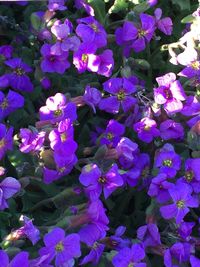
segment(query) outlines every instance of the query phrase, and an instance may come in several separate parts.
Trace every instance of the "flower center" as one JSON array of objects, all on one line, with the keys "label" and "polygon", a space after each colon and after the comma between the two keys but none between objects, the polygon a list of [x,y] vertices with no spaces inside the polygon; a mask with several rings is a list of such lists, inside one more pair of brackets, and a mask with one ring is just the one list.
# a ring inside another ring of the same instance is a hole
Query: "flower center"
[{"label": "flower center", "polygon": [[114,136],[110,131],[108,134],[107,132],[107,139],[112,140]]},{"label": "flower center", "polygon": [[118,245],[118,242],[114,240],[111,240],[111,245],[115,247],[116,246]]},{"label": "flower center", "polygon": [[145,36],[147,32],[144,30],[140,29],[139,28],[138,33],[139,38],[144,37]]},{"label": "flower center", "polygon": [[118,94],[117,95],[117,99],[121,101],[122,100],[125,98],[125,94],[123,90],[120,90]]},{"label": "flower center", "polygon": [[104,177],[100,177],[98,180],[99,183],[104,184],[106,183],[106,178]]},{"label": "flower center", "polygon": [[60,136],[61,140],[61,142],[65,142],[67,139],[67,137],[66,133],[62,133]]},{"label": "flower center", "polygon": [[62,241],[61,241],[56,245],[55,250],[58,252],[60,252],[64,250],[64,247]]},{"label": "flower center", "polygon": [[17,68],[14,70],[15,74],[17,74],[19,76],[23,75],[24,74],[25,74],[24,70],[21,68]]},{"label": "flower center", "polygon": [[62,114],[62,110],[59,109],[54,111],[54,116],[57,117],[61,116]]},{"label": "flower center", "polygon": [[82,54],[81,60],[85,63],[87,63],[88,59],[88,55],[86,54]]},{"label": "flower center", "polygon": [[98,28],[96,24],[95,23],[91,23],[93,24],[90,24],[91,28],[96,32],[98,32]]},{"label": "flower center", "polygon": [[99,243],[95,242],[92,247],[94,250],[98,248],[98,244]]},{"label": "flower center", "polygon": [[166,160],[164,160],[163,163],[164,166],[171,167],[172,165],[172,160],[168,159]]},{"label": "flower center", "polygon": [[128,266],[129,267],[134,267],[134,263],[132,262],[130,262]]},{"label": "flower center", "polygon": [[152,128],[150,126],[146,125],[145,125],[143,129],[146,131],[148,131]]},{"label": "flower center", "polygon": [[6,98],[5,98],[1,104],[0,105],[3,110],[7,108],[8,106],[8,102]]},{"label": "flower center", "polygon": [[171,99],[172,97],[171,91],[168,89],[164,89],[164,91],[166,99]]},{"label": "flower center", "polygon": [[195,70],[199,70],[200,68],[200,62],[199,61],[195,61],[191,63],[191,67]]},{"label": "flower center", "polygon": [[6,147],[5,146],[6,142],[5,144],[5,139],[3,137],[0,141],[0,148]]},{"label": "flower center", "polygon": [[186,203],[182,200],[180,200],[176,203],[177,205],[177,207],[181,209],[182,208],[184,208],[185,204]]},{"label": "flower center", "polygon": [[55,56],[51,55],[53,56],[50,56],[49,60],[52,62],[56,61],[55,60]]},{"label": "flower center", "polygon": [[61,173],[62,173],[67,169],[64,167],[60,168],[58,168],[58,172]]},{"label": "flower center", "polygon": [[185,179],[188,181],[186,182],[191,182],[193,179],[194,175],[193,171],[187,171],[185,174]]}]

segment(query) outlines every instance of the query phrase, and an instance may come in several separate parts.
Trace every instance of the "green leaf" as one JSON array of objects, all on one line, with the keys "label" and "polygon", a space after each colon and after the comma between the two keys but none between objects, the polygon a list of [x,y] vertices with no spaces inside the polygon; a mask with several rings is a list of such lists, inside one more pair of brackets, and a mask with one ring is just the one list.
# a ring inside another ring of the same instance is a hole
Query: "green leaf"
[{"label": "green leaf", "polygon": [[180,8],[182,10],[190,10],[190,0],[172,0],[173,5],[174,4],[177,4]]},{"label": "green leaf", "polygon": [[192,23],[193,22],[195,18],[191,15],[189,15],[185,17],[181,20],[181,23],[185,23],[184,24],[188,23]]},{"label": "green leaf", "polygon": [[106,11],[105,10],[105,2],[102,0],[88,0],[88,2],[94,10],[95,12],[95,16],[99,21],[103,26],[105,22]]},{"label": "green leaf", "polygon": [[109,14],[113,13],[117,13],[119,12],[127,9],[129,5],[128,2],[127,2],[123,0],[115,0],[114,4],[112,6],[109,10],[109,12],[108,10]]},{"label": "green leaf", "polygon": [[32,25],[35,30],[39,30],[41,25],[41,21],[39,17],[34,13],[32,13],[30,18],[31,22]]}]

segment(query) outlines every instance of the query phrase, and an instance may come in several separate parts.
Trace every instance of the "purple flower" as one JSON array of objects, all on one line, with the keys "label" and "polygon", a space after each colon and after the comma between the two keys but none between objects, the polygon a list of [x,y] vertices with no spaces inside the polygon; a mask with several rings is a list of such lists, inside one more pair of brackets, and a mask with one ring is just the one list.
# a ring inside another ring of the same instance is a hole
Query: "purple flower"
[{"label": "purple flower", "polygon": [[94,113],[96,113],[96,110],[95,105],[96,107],[99,103],[101,99],[101,93],[98,89],[94,88],[93,88],[88,85],[87,87],[86,85],[85,91],[83,97],[84,102],[92,108]]},{"label": "purple flower", "polygon": [[77,117],[76,112],[76,108],[75,104],[71,103],[72,102],[67,102],[66,96],[60,93],[58,93],[54,96],[49,97],[46,101],[46,106],[42,106],[40,109],[40,120],[50,120],[52,124],[53,123],[60,121],[66,118],[68,118],[72,120],[72,121],[76,120]]},{"label": "purple flower", "polygon": [[21,252],[16,255],[11,261],[9,264],[9,258],[5,251],[1,250],[0,251],[0,257],[1,267],[16,267],[18,266],[29,267],[29,259],[28,261],[29,254],[26,252]]},{"label": "purple flower", "polygon": [[33,85],[30,79],[26,74],[27,73],[31,72],[32,70],[28,65],[23,62],[21,58],[14,58],[12,59],[6,60],[4,63],[12,69],[13,71],[12,73],[6,74],[7,79],[8,78],[10,86],[14,89],[22,91],[29,92],[33,91]]},{"label": "purple flower", "polygon": [[0,124],[0,159],[2,159],[7,150],[12,150],[13,144],[13,139],[12,137],[14,128],[12,127],[11,126],[8,130],[4,124]]},{"label": "purple flower", "polygon": [[112,72],[114,65],[113,53],[112,50],[107,49],[102,52],[102,54],[98,55],[100,62],[99,64],[97,73],[106,77],[109,77],[112,73]]},{"label": "purple flower", "polygon": [[20,191],[21,187],[20,183],[14,178],[10,177],[6,177],[0,184],[0,210],[3,210],[8,207],[7,199],[11,198],[13,195]]},{"label": "purple flower", "polygon": [[[125,22],[122,28],[118,28],[115,33],[116,37],[116,40],[119,45],[128,46],[129,50],[131,49],[129,48],[133,48],[135,52],[140,52],[145,49],[146,44],[149,43],[153,36],[155,29],[155,19],[154,17],[147,14],[141,13],[140,16],[141,23],[139,27],[135,27],[134,23],[129,22]],[[128,56],[129,52],[128,50],[128,54],[126,51],[124,55]]]},{"label": "purple flower", "polygon": [[108,245],[112,248],[118,251],[119,251],[123,248],[127,247],[131,245],[131,241],[128,239],[122,239],[121,236],[125,233],[126,229],[127,228],[123,226],[119,226],[115,231],[115,234],[109,237],[107,243],[108,241]]},{"label": "purple flower", "polygon": [[191,195],[192,191],[192,190],[187,184],[179,182],[177,182],[177,183],[174,187],[169,189],[169,193],[174,203],[161,207],[160,210],[162,217],[166,219],[170,219],[175,218],[177,224],[180,224],[185,216],[189,211],[189,207],[198,207],[199,203],[198,199],[194,197]]},{"label": "purple flower", "polygon": [[166,120],[160,124],[160,135],[163,140],[176,139],[183,139],[184,135],[184,129],[181,124],[174,121],[170,119],[168,120]]},{"label": "purple flower", "polygon": [[152,7],[156,5],[157,5],[158,1],[159,0],[147,0],[147,2],[151,8]]},{"label": "purple flower", "polygon": [[12,57],[13,49],[14,48],[10,45],[2,45],[4,46],[0,46],[0,55],[1,55],[6,59],[8,59]]},{"label": "purple flower", "polygon": [[186,96],[180,82],[176,80],[176,75],[173,73],[168,73],[163,76],[156,78],[157,83],[158,81],[159,87],[154,89],[154,98],[156,103],[160,105],[164,104],[164,110],[170,115],[181,111],[183,107],[182,101],[186,100]]},{"label": "purple flower", "polygon": [[190,259],[191,267],[196,267],[200,266],[200,259],[192,255],[191,254]]},{"label": "purple flower", "polygon": [[155,167],[159,168],[160,172],[163,173],[164,173],[170,178],[174,177],[181,166],[181,160],[179,155],[177,154],[172,150],[168,150],[162,149],[161,151],[157,153],[154,164],[155,164]]},{"label": "purple flower", "polygon": [[77,28],[76,29],[76,34],[81,38],[84,43],[91,43],[98,48],[103,47],[107,45],[107,35],[103,27],[99,22],[94,19],[94,17],[90,16],[91,17],[82,18],[77,20],[78,24]]},{"label": "purple flower", "polygon": [[73,63],[77,69],[79,73],[82,73],[86,71],[86,70],[94,72],[97,72],[100,64],[100,60],[99,56],[95,55],[96,49],[97,49],[95,45],[92,43],[82,43],[79,47],[79,49],[74,53],[73,58]]},{"label": "purple flower", "polygon": [[195,223],[193,222],[182,222],[179,227],[178,230],[178,232],[181,238],[187,241],[191,240],[190,239],[190,236],[192,232],[192,228],[194,227]]},{"label": "purple flower", "polygon": [[22,221],[24,225],[20,228],[15,231],[14,232],[15,235],[20,237],[23,236],[27,237],[32,243],[34,246],[37,243],[40,238],[40,233],[38,229],[33,225],[32,220],[27,217],[22,215],[20,218],[20,221]]},{"label": "purple flower", "polygon": [[159,230],[156,224],[149,224],[142,226],[138,228],[137,233],[137,238],[141,241],[145,248],[148,247],[155,247],[161,245],[160,234],[159,235]]},{"label": "purple flower", "polygon": [[10,89],[6,97],[3,93],[3,92],[0,91],[0,120],[4,119],[7,116],[11,113],[18,109],[19,108],[23,107],[24,103],[24,97],[17,93],[11,90]]},{"label": "purple flower", "polygon": [[[70,150],[70,154],[71,153],[76,150],[77,146],[75,142],[73,140],[74,131],[72,122],[70,119],[66,119],[61,121],[60,121],[58,125],[58,128],[51,131],[49,135],[50,145],[51,148],[55,150],[63,147],[65,149]],[[69,149],[70,145],[70,143],[75,143],[75,148],[73,149]]]},{"label": "purple flower", "polygon": [[200,114],[200,103],[198,99],[194,96],[188,96],[185,102],[182,111],[181,109],[181,114],[183,114],[185,116],[191,116]]},{"label": "purple flower", "polygon": [[59,267],[63,264],[67,263],[70,260],[81,256],[80,245],[80,238],[78,234],[70,234],[65,237],[65,232],[63,229],[56,227],[58,228],[55,228],[44,236],[44,241],[45,247],[41,248],[39,252],[41,256],[42,255],[48,255],[49,259],[53,260],[55,257],[55,265]]},{"label": "purple flower", "polygon": [[164,173],[160,173],[162,174],[159,174],[155,177],[152,180],[148,191],[148,195],[152,197],[156,197],[157,201],[160,203],[164,203],[170,200],[170,197],[171,199],[169,192],[167,191],[175,185],[167,181],[167,175]]},{"label": "purple flower", "polygon": [[43,77],[41,81],[40,81],[43,88],[47,90],[51,88],[51,82],[49,78],[45,77]]},{"label": "purple flower", "polygon": [[143,260],[145,256],[145,252],[143,248],[140,244],[133,244],[131,248],[126,247],[119,251],[118,254],[113,257],[112,262],[115,267],[127,267],[131,266],[138,267],[145,267],[147,266],[146,263],[142,263],[141,261]]},{"label": "purple flower", "polygon": [[65,0],[49,0],[48,5],[48,9],[51,11],[62,10],[60,11],[65,10],[66,10],[66,7],[64,6],[65,4]]},{"label": "purple flower", "polygon": [[157,125],[155,121],[147,117],[144,118],[140,120],[142,121],[136,123],[133,125],[133,129],[138,133],[138,138],[143,141],[147,143],[148,143],[152,142],[154,138],[159,136],[160,135],[159,130],[155,127],[157,127]]},{"label": "purple flower", "polygon": [[108,123],[108,124],[104,133],[103,134],[101,140],[100,138],[100,143],[108,145],[113,146],[115,147],[119,141],[121,136],[123,135],[125,131],[125,127],[121,124],[118,122],[114,120],[110,120]]},{"label": "purple flower", "polygon": [[200,62],[197,51],[193,48],[191,47],[187,47],[184,52],[179,54],[177,57],[177,60],[179,64],[186,66],[186,67],[177,75],[182,76],[189,78],[192,78],[200,75]]},{"label": "purple flower", "polygon": [[93,16],[95,16],[94,11],[94,9],[88,4],[86,0],[75,0],[75,5],[77,9],[79,9],[84,8],[85,10],[88,14],[88,15]]},{"label": "purple flower", "polygon": [[45,140],[45,135],[47,134],[43,131],[39,132],[40,133],[34,132],[33,132],[29,129],[21,128],[20,131],[21,144],[20,144],[19,148],[21,152],[26,153],[38,151],[41,149]]},{"label": "purple flower", "polygon": [[9,86],[9,80],[7,76],[8,75],[4,75],[0,77],[0,88],[5,88]]},{"label": "purple flower", "polygon": [[98,264],[98,263],[106,245],[98,243],[97,241],[101,239],[102,235],[101,231],[93,224],[89,224],[89,225],[83,228],[79,231],[80,240],[90,247],[91,249],[88,255],[87,255],[81,260],[80,265],[83,265],[88,263],[91,262],[95,265]]},{"label": "purple flower", "polygon": [[164,256],[164,263],[166,267],[173,267],[180,266],[179,264],[186,262],[189,260],[191,249],[191,245],[188,243],[184,243],[178,242],[180,243],[175,243],[172,247],[166,250]]},{"label": "purple flower", "polygon": [[113,165],[107,173],[103,174],[96,164],[89,164],[85,166],[84,166],[80,175],[79,179],[81,183],[82,184],[87,187],[86,192],[90,197],[90,199],[95,200],[99,197],[102,191],[103,190],[105,198],[108,198],[110,195],[112,193],[119,187],[123,185],[123,180],[119,174],[118,172],[118,168],[116,164]]},{"label": "purple flower", "polygon": [[51,32],[56,36],[57,40],[57,41],[51,48],[51,53],[55,55],[62,55],[63,51],[70,51],[68,50],[76,51],[78,48],[80,44],[80,41],[78,37],[74,36],[70,36],[72,32],[73,26],[69,20],[67,18],[63,24],[62,24],[60,20],[57,20],[54,24],[51,29]]},{"label": "purple flower", "polygon": [[63,50],[61,55],[56,55],[51,51],[52,45],[48,44],[44,44],[41,48],[41,53],[43,57],[41,64],[41,68],[43,72],[47,72],[51,73],[55,72],[61,74],[63,74],[67,68],[68,69],[70,67],[70,63],[68,61],[68,52],[64,51]]},{"label": "purple flower", "polygon": [[111,78],[103,84],[104,90],[109,93],[114,95],[101,100],[99,104],[99,108],[108,112],[113,113],[118,113],[120,108],[120,103],[122,106],[122,108],[124,112],[126,112],[130,110],[136,103],[136,99],[130,95],[136,91],[136,90],[135,86],[126,78]]},{"label": "purple flower", "polygon": [[159,8],[157,8],[154,12],[154,13],[156,20],[157,28],[165,34],[167,35],[171,35],[172,33],[173,27],[173,23],[171,19],[172,18],[166,17],[162,19],[161,20],[162,14],[162,10]]}]

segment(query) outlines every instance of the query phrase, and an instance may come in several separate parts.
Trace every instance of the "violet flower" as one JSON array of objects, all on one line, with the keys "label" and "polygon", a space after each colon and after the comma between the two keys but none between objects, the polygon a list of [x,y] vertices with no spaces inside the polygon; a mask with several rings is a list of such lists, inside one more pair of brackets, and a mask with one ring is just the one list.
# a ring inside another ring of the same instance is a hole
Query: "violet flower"
[{"label": "violet flower", "polygon": [[56,55],[51,51],[52,45],[48,44],[44,44],[41,48],[41,50],[40,51],[43,57],[41,64],[41,68],[43,72],[47,72],[51,73],[55,72],[61,74],[63,74],[67,68],[68,69],[70,67],[70,63],[68,61],[68,52],[64,51],[63,50],[61,55]]},{"label": "violet flower", "polygon": [[29,254],[26,252],[21,252],[16,255],[10,262],[9,264],[9,258],[5,251],[1,250],[0,251],[0,259],[1,267],[16,267],[18,266],[29,267],[29,259],[28,261]]},{"label": "violet flower", "polygon": [[103,47],[107,45],[107,35],[103,27],[99,22],[94,19],[94,17],[90,16],[91,17],[82,18],[77,20],[78,24],[77,28],[76,29],[76,34],[81,38],[84,43],[91,43],[98,48]]},{"label": "violet flower", "polygon": [[0,55],[4,57],[6,59],[8,59],[12,57],[13,51],[13,47],[10,45],[4,45],[0,46]]},{"label": "violet flower", "polygon": [[44,241],[45,247],[41,248],[39,252],[41,256],[46,255],[48,255],[49,259],[53,260],[55,257],[55,266],[59,267],[63,265],[74,258],[77,258],[81,256],[80,245],[80,238],[78,234],[70,234],[66,236],[65,237],[65,232],[63,229],[56,227],[58,228],[55,228],[44,236]]},{"label": "violet flower", "polygon": [[43,131],[39,132],[40,133],[34,132],[33,132],[29,129],[21,128],[19,137],[21,138],[21,143],[19,147],[20,151],[24,153],[26,153],[38,151],[41,149],[45,140],[45,135],[47,134]]},{"label": "violet flower", "polygon": [[130,95],[135,92],[136,92],[136,87],[126,78],[111,78],[103,84],[104,90],[109,93],[115,95],[102,99],[99,104],[99,108],[108,112],[113,113],[118,113],[121,105],[124,112],[126,112],[130,110],[136,103],[137,102],[135,98]]},{"label": "violet flower", "polygon": [[129,248],[127,247],[120,250],[117,255],[114,256],[112,260],[112,263],[114,267],[128,267],[132,266],[137,267],[145,267],[147,266],[146,263],[141,262],[145,257],[145,252],[143,247],[139,244],[133,244],[131,248]]},{"label": "violet flower", "polygon": [[102,145],[104,144],[115,147],[119,141],[121,136],[123,135],[125,131],[125,127],[121,124],[118,122],[114,120],[110,120],[107,125],[106,129],[102,135],[102,139],[101,137],[100,142]]},{"label": "violet flower", "polygon": [[103,51],[101,55],[100,53],[98,56],[100,61],[98,68],[97,74],[102,75],[106,77],[109,77],[112,73],[112,72],[114,65],[113,53],[112,50],[107,49]]},{"label": "violet flower", "polygon": [[42,106],[39,111],[40,115],[40,120],[47,120],[51,121],[51,123],[59,122],[60,121],[67,118],[71,119],[72,121],[76,120],[77,116],[76,111],[76,107],[74,103],[68,102],[65,96],[66,95],[60,94],[62,93],[58,93],[54,96],[49,97],[46,101],[46,106]]},{"label": "violet flower", "polygon": [[80,183],[87,187],[86,192],[90,197],[90,199],[95,200],[99,197],[103,189],[104,195],[106,199],[119,187],[123,185],[123,180],[119,174],[117,165],[115,164],[111,167],[107,173],[103,174],[96,164],[89,164],[85,166],[84,166],[81,173],[80,178],[79,176]]},{"label": "violet flower", "polygon": [[169,189],[169,193],[174,203],[164,206],[163,205],[160,209],[161,214],[164,219],[170,219],[174,218],[176,219],[176,223],[179,224],[181,223],[185,216],[189,211],[189,207],[194,208],[194,207],[198,207],[199,203],[198,199],[191,195],[192,191],[192,190],[188,185],[184,183],[178,182],[175,186],[174,188]]},{"label": "violet flower", "polygon": [[94,9],[88,4],[86,0],[75,0],[75,7],[78,9],[84,8],[88,15],[93,16],[95,16]]},{"label": "violet flower", "polygon": [[196,267],[200,266],[200,259],[192,255],[190,257],[190,261],[191,267]]},{"label": "violet flower", "polygon": [[159,129],[158,131],[156,121],[153,120],[147,117],[146,117],[142,119],[138,122],[133,125],[133,129],[138,133],[138,138],[143,141],[147,143],[149,143],[153,141],[156,136],[157,138],[160,134]]},{"label": "violet flower", "polygon": [[166,17],[161,19],[162,15],[162,10],[159,8],[157,8],[154,12],[154,13],[156,20],[156,25],[158,29],[162,32],[167,35],[171,35],[172,33],[173,27],[173,23],[170,17]]},{"label": "violet flower", "polygon": [[55,11],[59,10],[62,11],[67,9],[65,6],[65,0],[48,0],[48,7],[49,11]]},{"label": "violet flower", "polygon": [[179,227],[178,230],[179,236],[186,241],[188,241],[192,238],[190,236],[192,232],[192,230],[195,225],[195,223],[193,222],[182,222]]},{"label": "violet flower", "polygon": [[3,92],[0,91],[0,120],[4,119],[6,117],[11,113],[18,109],[19,108],[23,107],[24,103],[24,97],[17,93],[11,90],[10,89],[6,97]]},{"label": "violet flower", "polygon": [[6,177],[0,184],[0,196],[1,194],[0,201],[0,210],[5,210],[3,209],[8,208],[8,205],[7,200],[13,196],[15,194],[20,191],[21,187],[20,183],[14,178],[12,177]]},{"label": "violet flower", "polygon": [[176,122],[170,119],[163,121],[160,125],[160,135],[163,140],[175,139],[179,139],[179,140],[183,139],[184,135],[184,129],[181,123]]},{"label": "violet flower", "polygon": [[176,80],[176,75],[173,73],[168,73],[163,76],[156,78],[156,80],[159,85],[159,87],[154,89],[154,98],[156,103],[160,105],[163,105],[165,111],[170,115],[181,111],[183,107],[182,101],[186,100],[186,96],[183,88],[180,82]]},{"label": "violet flower", "polygon": [[141,241],[145,248],[148,247],[155,247],[161,245],[160,234],[159,235],[159,230],[156,224],[150,224],[152,223],[145,225],[138,228],[137,233],[137,238]]},{"label": "violet flower", "polygon": [[12,58],[14,59],[9,59],[4,62],[9,67],[14,71],[11,73],[6,74],[6,78],[7,77],[9,81],[9,85],[14,89],[21,91],[29,92],[33,91],[33,85],[30,79],[26,74],[27,73],[32,72],[32,68],[31,68],[26,64],[23,62],[21,58]]}]

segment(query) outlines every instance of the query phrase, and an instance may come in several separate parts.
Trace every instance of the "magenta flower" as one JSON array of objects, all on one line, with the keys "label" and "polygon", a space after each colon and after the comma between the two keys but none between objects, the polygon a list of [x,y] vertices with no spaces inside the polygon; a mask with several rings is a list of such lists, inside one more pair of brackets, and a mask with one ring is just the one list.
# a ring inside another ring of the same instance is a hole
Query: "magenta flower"
[{"label": "magenta flower", "polygon": [[114,65],[113,53],[112,50],[107,49],[103,51],[102,54],[98,55],[98,56],[100,60],[100,62],[98,68],[97,74],[104,75],[102,76],[109,77],[112,73],[112,72]]},{"label": "magenta flower", "polygon": [[140,120],[142,121],[136,123],[133,125],[133,129],[138,133],[138,138],[143,141],[147,143],[148,143],[152,142],[154,138],[159,136],[160,134],[159,130],[157,129],[157,125],[155,121],[147,117],[144,118]]},{"label": "magenta flower", "polygon": [[47,72],[51,73],[55,72],[61,74],[63,74],[67,68],[68,69],[70,67],[70,63],[68,61],[68,52],[64,51],[63,50],[61,55],[56,55],[51,51],[52,45],[48,44],[44,44],[41,48],[41,50],[40,50],[43,57],[41,64],[41,68],[43,72]]},{"label": "magenta flower", "polygon": [[162,10],[159,8],[157,8],[154,12],[154,16],[155,14],[157,28],[165,34],[167,35],[171,35],[172,33],[173,27],[173,23],[171,19],[172,18],[166,17],[161,19],[162,15]]},{"label": "magenta flower", "polygon": [[20,144],[19,148],[21,152],[26,153],[38,151],[41,149],[45,140],[45,135],[47,134],[43,131],[39,132],[40,133],[34,132],[33,132],[29,129],[21,128],[20,131],[21,144]]},{"label": "magenta flower", "polygon": [[65,232],[63,229],[56,227],[58,228],[55,228],[44,236],[44,241],[45,247],[41,248],[39,252],[41,256],[46,255],[48,255],[49,259],[53,260],[55,257],[55,266],[59,267],[65,264],[74,258],[77,258],[81,256],[80,245],[80,238],[78,234],[70,234],[65,237]]},{"label": "magenta flower", "polygon": [[80,183],[87,187],[86,192],[90,197],[93,200],[97,200],[100,195],[102,191],[103,190],[105,198],[107,198],[119,187],[123,185],[123,180],[119,174],[118,172],[118,168],[116,164],[113,165],[107,173],[103,174],[96,164],[89,164],[85,166],[84,166],[81,173],[80,178],[79,176]]},{"label": "magenta flower", "polygon": [[193,208],[196,207],[196,209],[199,205],[199,203],[198,199],[191,195],[192,191],[191,187],[186,184],[187,183],[178,182],[177,183],[174,187],[174,188],[169,189],[169,193],[173,202],[173,204],[165,205],[167,206],[162,206],[160,209],[161,214],[164,219],[171,219],[175,218],[176,219],[176,223],[179,224],[181,223],[185,216],[189,211],[189,207]]},{"label": "magenta flower", "polygon": [[130,95],[136,91],[136,90],[135,86],[126,78],[111,78],[103,84],[104,90],[109,93],[115,95],[102,99],[99,104],[99,108],[106,111],[110,113],[118,113],[121,105],[124,112],[126,112],[130,110],[136,103],[136,99]]},{"label": "magenta flower", "polygon": [[0,91],[0,120],[4,119],[6,117],[11,113],[18,109],[19,108],[23,107],[24,103],[24,97],[17,93],[11,90],[10,89],[6,97],[3,92]]},{"label": "magenta flower", "polygon": [[160,135],[163,140],[175,139],[179,139],[179,140],[183,139],[184,135],[184,129],[181,123],[176,122],[170,119],[168,120],[166,120],[160,124]]},{"label": "magenta flower", "polygon": [[84,43],[91,43],[98,48],[103,47],[107,45],[107,35],[103,27],[99,22],[94,19],[94,17],[90,16],[91,17],[82,18],[77,20],[78,24],[77,28],[76,29],[76,34],[81,38]]},{"label": "magenta flower", "polygon": [[4,63],[12,69],[13,71],[12,73],[6,74],[6,78],[7,77],[9,81],[9,85],[14,89],[21,91],[29,92],[33,91],[33,85],[30,79],[26,74],[27,73],[32,72],[32,68],[31,68],[26,64],[23,62],[21,58],[14,58],[12,59],[6,60]]},{"label": "magenta flower", "polygon": [[46,101],[46,106],[42,106],[39,111],[40,113],[40,120],[50,120],[52,124],[53,123],[58,122],[66,118],[68,118],[72,120],[72,121],[76,120],[77,117],[76,112],[76,108],[75,104],[71,103],[72,102],[67,102],[66,96],[60,93],[58,93],[54,96],[49,97]]},{"label": "magenta flower", "polygon": [[12,127],[11,126],[8,130],[4,124],[0,124],[0,159],[2,159],[5,154],[7,150],[12,150],[13,146],[13,137],[12,139],[14,128]]},{"label": "magenta flower", "polygon": [[1,267],[16,267],[18,266],[29,267],[29,259],[28,261],[29,254],[26,252],[21,252],[16,255],[10,262],[9,264],[9,258],[5,251],[1,250],[0,251],[0,257]]},{"label": "magenta flower", "polygon": [[181,111],[183,107],[182,101],[186,100],[186,96],[183,88],[180,82],[176,80],[176,75],[173,73],[169,73],[155,79],[159,85],[159,87],[154,89],[154,98],[156,103],[164,106],[164,110],[170,115]]},{"label": "magenta flower", "polygon": [[8,208],[8,206],[7,199],[11,198],[13,195],[20,191],[21,187],[20,183],[14,178],[12,177],[6,177],[0,184],[0,210],[4,210],[4,209]]},{"label": "magenta flower", "polygon": [[141,262],[145,257],[145,252],[143,247],[139,244],[133,244],[131,248],[129,248],[127,247],[120,250],[117,255],[114,256],[112,260],[112,263],[114,267],[127,267],[131,266],[138,267],[145,267],[147,266],[146,263]]},{"label": "magenta flower", "polygon": [[200,75],[200,62],[199,57],[197,52],[194,48],[190,47],[189,47],[185,49],[183,53],[181,53],[177,56],[177,60],[179,64],[186,66],[178,75],[181,76],[187,77],[188,78],[192,78]]}]

